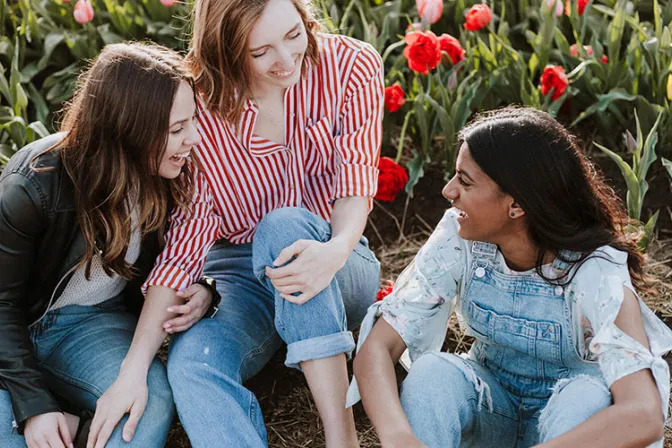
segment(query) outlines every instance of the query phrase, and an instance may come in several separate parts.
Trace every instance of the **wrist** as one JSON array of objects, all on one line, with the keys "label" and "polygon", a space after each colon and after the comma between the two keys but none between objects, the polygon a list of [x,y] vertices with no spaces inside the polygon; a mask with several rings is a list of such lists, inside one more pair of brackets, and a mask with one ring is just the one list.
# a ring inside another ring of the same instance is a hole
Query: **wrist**
[{"label": "wrist", "polygon": [[127,358],[123,360],[119,372],[118,377],[127,377],[131,378],[146,377],[150,368],[151,362],[146,362],[143,360],[131,357],[127,357]]},{"label": "wrist", "polygon": [[211,296],[211,300],[210,305],[208,309],[203,317],[211,318],[215,316],[219,309],[218,307],[221,300],[221,297],[217,290],[216,285],[216,281],[212,278],[207,276],[203,276],[195,283],[197,283],[205,287],[210,292]]},{"label": "wrist", "polygon": [[329,248],[334,256],[334,260],[337,260],[341,269],[344,266],[353,249],[348,243],[344,237],[334,237],[326,243]]}]

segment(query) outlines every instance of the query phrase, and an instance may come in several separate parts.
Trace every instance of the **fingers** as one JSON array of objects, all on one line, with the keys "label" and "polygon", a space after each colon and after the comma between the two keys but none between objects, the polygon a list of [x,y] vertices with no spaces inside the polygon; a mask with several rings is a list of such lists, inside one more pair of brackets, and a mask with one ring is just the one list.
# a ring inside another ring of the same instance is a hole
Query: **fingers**
[{"label": "fingers", "polygon": [[130,443],[133,437],[139,421],[143,414],[145,409],[145,404],[141,401],[136,401],[130,410],[130,414],[129,418],[123,428],[122,437],[126,443]]},{"label": "fingers", "polygon": [[61,439],[65,447],[69,448],[73,448],[72,436],[68,427],[66,419],[64,415],[60,415],[58,419],[58,428]]},{"label": "fingers", "polygon": [[188,300],[195,294],[205,287],[199,284],[195,283],[182,290],[178,291],[176,295],[181,298]]},{"label": "fingers", "polygon": [[299,305],[303,305],[315,296],[315,294],[311,292],[305,292],[297,296],[282,294],[281,293],[281,297],[282,297],[289,302]]},{"label": "fingers", "polygon": [[279,287],[274,284],[275,288],[282,295],[290,295],[294,294],[303,290],[303,287],[300,285],[294,284],[287,286],[283,286]]},{"label": "fingers", "polygon": [[187,304],[176,306],[172,306],[168,308],[167,309],[168,312],[179,314],[188,314],[192,312],[196,307],[193,303],[187,303]]},{"label": "fingers", "polygon": [[104,448],[117,423],[120,421],[123,416],[123,412],[119,415],[115,416],[113,413],[108,411],[103,415],[98,412],[95,413],[94,418],[91,424],[89,436],[87,440],[87,448]]},{"label": "fingers", "polygon": [[273,266],[282,266],[291,260],[295,255],[299,255],[311,242],[307,240],[299,240],[282,250],[278,256],[273,262]]},{"label": "fingers", "polygon": [[175,332],[179,332],[184,331],[192,326],[199,318],[191,314],[189,315],[184,315],[170,320],[164,324],[164,329],[167,333],[171,334]]}]

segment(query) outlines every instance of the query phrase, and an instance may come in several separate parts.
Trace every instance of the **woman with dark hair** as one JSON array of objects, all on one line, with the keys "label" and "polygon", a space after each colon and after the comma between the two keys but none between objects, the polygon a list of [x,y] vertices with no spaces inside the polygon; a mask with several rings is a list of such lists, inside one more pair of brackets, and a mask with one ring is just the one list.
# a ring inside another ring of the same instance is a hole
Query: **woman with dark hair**
[{"label": "woman with dark hair", "polygon": [[[77,427],[77,419],[61,412],[65,409],[95,411],[100,397],[126,367],[122,362],[130,347],[138,319],[136,313],[143,305],[140,286],[150,271],[159,252],[170,208],[186,208],[193,193],[191,149],[201,141],[195,125],[196,107],[189,74],[178,54],[154,45],[136,43],[107,45],[80,81],[79,89],[66,110],[60,133],[44,138],[20,150],[5,168],[0,179],[0,401],[0,446],[5,447],[70,447]],[[123,410],[131,416],[118,425],[107,426],[95,446],[163,447],[175,411],[164,365],[155,357],[142,367],[145,381],[135,387],[147,398],[141,409],[134,407]],[[188,328],[209,310],[213,292],[196,283],[178,295],[171,325],[178,331]],[[78,445],[87,442],[80,425]]]},{"label": "woman with dark hair", "polygon": [[[628,220],[613,190],[607,187],[581,153],[572,136],[548,114],[528,108],[506,108],[476,119],[462,131],[456,173],[442,192],[453,204],[410,266],[401,274],[392,294],[371,307],[363,324],[354,368],[356,380],[348,394],[350,404],[358,399],[358,387],[364,404],[384,447],[463,447],[569,446],[574,447],[662,446],[663,424],[668,412],[669,370],[661,355],[672,348],[672,333],[640,300],[635,289],[646,285],[643,259],[632,236],[624,234]],[[462,356],[440,352],[451,311],[456,310],[469,335],[476,338],[469,353]],[[413,364],[398,396],[393,366],[407,348]]]}]

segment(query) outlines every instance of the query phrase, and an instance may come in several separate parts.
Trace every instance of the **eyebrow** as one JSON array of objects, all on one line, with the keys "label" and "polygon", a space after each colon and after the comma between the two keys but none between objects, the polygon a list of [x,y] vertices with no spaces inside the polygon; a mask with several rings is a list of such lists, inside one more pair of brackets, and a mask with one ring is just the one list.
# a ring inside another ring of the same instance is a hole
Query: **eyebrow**
[{"label": "eyebrow", "polygon": [[473,183],[474,181],[472,177],[465,171],[464,170],[456,169],[457,173],[466,178]]},{"label": "eyebrow", "polygon": [[[296,31],[297,29],[300,25],[300,21],[296,23],[295,26],[286,33],[285,36],[286,37]],[[250,49],[249,51],[252,52],[258,51],[267,47],[270,47],[270,45],[266,44],[268,45],[262,45],[262,46]]]}]

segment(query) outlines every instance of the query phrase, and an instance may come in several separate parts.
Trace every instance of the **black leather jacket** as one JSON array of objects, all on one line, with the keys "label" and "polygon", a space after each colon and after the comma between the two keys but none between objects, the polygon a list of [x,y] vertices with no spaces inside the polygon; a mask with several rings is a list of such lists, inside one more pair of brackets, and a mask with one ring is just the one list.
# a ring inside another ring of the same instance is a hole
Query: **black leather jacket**
[{"label": "black leather jacket", "polygon": [[[37,365],[28,329],[42,318],[50,306],[63,292],[76,267],[85,254],[85,244],[76,216],[72,184],[62,165],[58,151],[53,151],[38,157],[36,165],[49,170],[37,172],[31,168],[31,160],[61,139],[64,134],[55,134],[28,145],[14,155],[0,177],[0,386],[9,392],[16,422],[21,430],[27,418],[49,412],[60,411],[60,407],[50,392]],[[152,234],[143,239],[140,256],[135,265],[137,276],[128,283],[124,294],[131,310],[138,312],[143,304],[140,287],[151,269],[160,249],[158,235]]]}]

